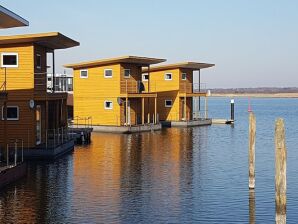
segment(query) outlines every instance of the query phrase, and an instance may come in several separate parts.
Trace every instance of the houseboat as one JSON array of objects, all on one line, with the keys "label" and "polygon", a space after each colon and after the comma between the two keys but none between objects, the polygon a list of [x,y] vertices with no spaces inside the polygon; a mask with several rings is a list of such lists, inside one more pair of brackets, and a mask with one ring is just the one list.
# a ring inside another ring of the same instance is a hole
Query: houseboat
[{"label": "houseboat", "polygon": [[[201,82],[201,70],[207,68],[213,67],[213,64],[194,62],[181,62],[183,63],[170,64],[152,67],[143,69],[143,78],[150,74],[149,86],[155,86],[153,91],[157,93],[157,113],[159,114],[159,118],[163,125],[168,126],[190,126],[207,125],[211,124],[211,119],[208,119],[207,112],[207,108],[202,116],[201,103],[201,97],[205,98],[207,105],[207,100],[208,92]],[[198,106],[194,105],[194,98],[198,97]],[[197,73],[198,77],[194,77]]]},{"label": "houseboat", "polygon": [[[18,161],[16,157],[14,161],[8,161],[8,153],[3,154],[3,152],[0,148],[0,189],[5,186],[11,183],[26,175],[26,163],[24,163],[22,159]],[[0,5],[0,29],[6,29],[16,27],[24,26],[28,26],[29,22],[13,12],[5,8]],[[6,108],[7,100],[7,93],[4,88],[6,84],[0,83],[0,109],[5,106]],[[0,126],[0,132],[1,136],[4,136],[3,130],[4,130],[2,126]],[[6,154],[6,162],[4,158]]]},{"label": "houseboat", "polygon": [[1,68],[0,70],[1,102],[0,137],[0,145],[3,154],[12,142],[20,142],[19,146],[23,148],[24,157],[37,158],[46,158],[55,157],[73,149],[74,145],[73,141],[68,138],[67,129],[67,93],[62,91],[57,92],[55,88],[47,89],[47,74],[50,70],[51,74],[55,74],[55,50],[71,48],[79,45],[79,42],[71,39],[57,32],[32,34],[8,36],[0,36],[0,46]]},{"label": "houseboat", "polygon": [[112,58],[86,62],[65,65],[66,68],[72,68],[74,71],[74,94],[73,98],[74,106],[74,123],[77,125],[84,125],[87,117],[92,117],[92,123],[93,131],[124,133],[155,130],[160,130],[162,125],[158,122],[157,107],[157,94],[154,86],[148,85],[149,75],[146,76],[147,80],[142,79],[142,69],[151,67],[149,65],[160,63],[165,61],[165,59],[131,56],[124,56],[122,57]]}]

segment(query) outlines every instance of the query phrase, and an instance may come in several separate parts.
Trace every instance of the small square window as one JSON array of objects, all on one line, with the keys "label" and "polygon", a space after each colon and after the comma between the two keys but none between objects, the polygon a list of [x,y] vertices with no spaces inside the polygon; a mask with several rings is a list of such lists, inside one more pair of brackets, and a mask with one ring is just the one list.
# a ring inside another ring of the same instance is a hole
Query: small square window
[{"label": "small square window", "polygon": [[18,67],[18,53],[2,53],[1,56],[1,67]]},{"label": "small square window", "polygon": [[37,69],[41,69],[41,56],[42,55],[38,54],[36,56],[36,67]]},{"label": "small square window", "polygon": [[124,69],[124,78],[130,78],[131,73],[130,75],[130,69]]},{"label": "small square window", "polygon": [[186,73],[182,73],[182,80],[186,80],[187,78],[187,77]]},{"label": "small square window", "polygon": [[[17,106],[7,106],[7,120],[19,120],[19,107]],[[4,107],[2,107],[2,120],[4,120]]]},{"label": "small square window", "polygon": [[80,70],[80,78],[88,78],[88,70]]},{"label": "small square window", "polygon": [[170,73],[166,73],[165,76],[165,80],[172,80],[172,74]]},{"label": "small square window", "polygon": [[105,109],[113,109],[113,102],[111,101],[105,101],[104,104]]},{"label": "small square window", "polygon": [[142,81],[148,81],[149,80],[149,76],[146,72],[145,74],[142,74]]},{"label": "small square window", "polygon": [[172,100],[165,100],[165,107],[172,107]]},{"label": "small square window", "polygon": [[113,73],[112,69],[105,69],[104,72],[104,77],[107,78],[112,78]]}]

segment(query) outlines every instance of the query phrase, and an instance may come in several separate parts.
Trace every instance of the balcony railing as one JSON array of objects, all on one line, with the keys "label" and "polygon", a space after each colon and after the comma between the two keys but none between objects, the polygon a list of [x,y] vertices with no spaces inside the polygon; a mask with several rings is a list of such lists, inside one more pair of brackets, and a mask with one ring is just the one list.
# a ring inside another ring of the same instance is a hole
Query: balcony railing
[{"label": "balcony railing", "polygon": [[150,92],[154,92],[156,91],[156,87],[155,83],[151,82],[150,81],[150,85],[147,83],[149,82],[143,82],[139,80],[138,81],[134,80],[124,80],[120,82],[120,93],[124,94],[129,93],[148,93],[148,84]]},{"label": "balcony railing", "polygon": [[58,76],[53,77],[52,74],[46,73],[35,73],[34,76],[34,87],[35,91],[42,91],[50,93],[57,92],[69,92],[73,91],[73,78],[65,75],[65,76],[60,75]]},{"label": "balcony railing", "polygon": [[180,83],[180,89],[179,89],[181,93],[205,93],[207,92],[206,83],[193,83],[183,82],[185,83]]}]

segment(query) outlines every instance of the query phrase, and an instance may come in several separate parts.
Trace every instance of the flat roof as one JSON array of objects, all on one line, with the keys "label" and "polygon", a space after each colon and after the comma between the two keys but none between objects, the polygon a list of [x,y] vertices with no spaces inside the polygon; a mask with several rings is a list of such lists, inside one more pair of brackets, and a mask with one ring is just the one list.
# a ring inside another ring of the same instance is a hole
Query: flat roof
[{"label": "flat roof", "polygon": [[[187,69],[198,70],[215,66],[215,64],[204,63],[198,62],[183,62],[179,63],[171,64],[162,65],[158,66],[150,67],[150,72],[159,71],[174,69]],[[144,67],[143,72],[144,73],[148,72],[148,69]]]},{"label": "flat roof", "polygon": [[10,28],[15,27],[28,26],[29,24],[29,22],[20,16],[9,10],[0,5],[0,29]]},{"label": "flat roof", "polygon": [[144,66],[147,66],[151,64],[155,64],[160,63],[166,61],[165,59],[151,58],[147,57],[131,56],[123,56],[121,57],[111,58],[103,59],[92,61],[64,65],[64,67],[69,68],[77,69],[78,68],[84,68],[97,66],[101,66],[111,64],[125,63],[136,64]]},{"label": "flat roof", "polygon": [[65,36],[58,32],[51,32],[47,33],[29,34],[20,35],[6,36],[0,36],[0,46],[3,45],[11,44],[28,43],[33,43],[41,45],[50,49],[64,49],[80,45],[80,43],[70,38]]}]

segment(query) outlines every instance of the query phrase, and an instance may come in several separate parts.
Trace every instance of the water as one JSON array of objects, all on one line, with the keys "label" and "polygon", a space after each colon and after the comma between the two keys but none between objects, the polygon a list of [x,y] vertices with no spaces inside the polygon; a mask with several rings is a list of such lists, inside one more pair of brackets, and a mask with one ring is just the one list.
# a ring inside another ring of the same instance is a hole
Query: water
[{"label": "water", "polygon": [[[298,162],[297,141],[298,131],[298,99],[253,99],[251,103],[257,119],[256,160],[256,182],[255,197],[252,197],[249,205],[248,178],[248,150],[247,99],[235,99],[236,121],[235,126],[223,125],[216,125],[205,127],[166,129],[160,132],[125,135],[93,133],[92,145],[84,147],[76,147],[74,153],[63,157],[53,162],[33,162],[29,164],[27,177],[3,189],[0,193],[0,223],[248,223],[254,220],[258,223],[273,223],[275,218],[274,179],[274,122],[277,117],[285,118],[288,155],[287,180],[288,186],[287,223],[295,223],[298,218]],[[229,99],[214,98],[209,101],[210,116],[216,118],[229,118]]]}]

